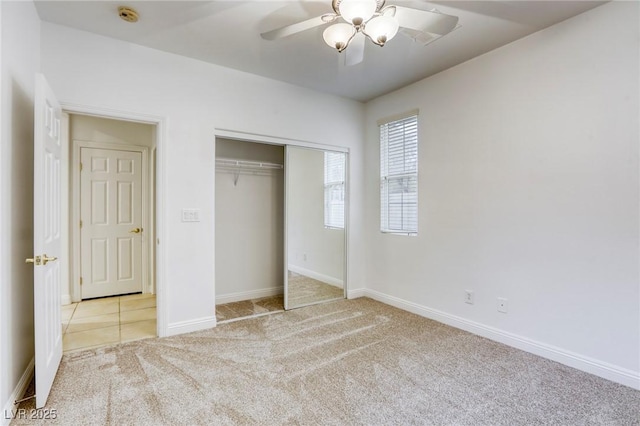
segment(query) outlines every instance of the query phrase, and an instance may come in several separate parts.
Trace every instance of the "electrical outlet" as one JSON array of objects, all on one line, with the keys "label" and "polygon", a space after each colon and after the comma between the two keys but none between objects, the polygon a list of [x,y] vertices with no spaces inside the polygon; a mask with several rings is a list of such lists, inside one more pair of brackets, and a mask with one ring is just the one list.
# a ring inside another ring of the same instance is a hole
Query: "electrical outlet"
[{"label": "electrical outlet", "polygon": [[474,304],[474,292],[471,290],[465,290],[465,303],[470,304]]},{"label": "electrical outlet", "polygon": [[508,307],[508,300],[505,298],[500,297],[500,298],[497,299],[497,309],[498,311],[503,313],[507,313]]}]

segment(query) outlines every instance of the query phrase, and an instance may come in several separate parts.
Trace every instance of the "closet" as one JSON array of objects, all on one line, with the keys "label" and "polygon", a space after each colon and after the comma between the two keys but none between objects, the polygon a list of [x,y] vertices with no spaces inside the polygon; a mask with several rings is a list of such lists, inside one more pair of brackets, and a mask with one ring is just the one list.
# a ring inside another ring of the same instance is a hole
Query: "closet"
[{"label": "closet", "polygon": [[[284,260],[284,146],[228,140],[216,138],[215,222],[215,260],[216,306],[230,304],[217,310],[218,320],[233,319],[276,309],[285,309],[282,297],[284,290],[283,278]],[[273,296],[280,296],[273,300],[267,300],[268,306],[257,305],[253,302],[237,303],[243,301],[261,301]]]},{"label": "closet", "polygon": [[347,186],[346,181],[347,153],[310,147],[237,140],[216,137],[215,244],[216,314],[218,322],[229,321],[243,317],[260,315],[345,297],[346,279],[346,226]]}]

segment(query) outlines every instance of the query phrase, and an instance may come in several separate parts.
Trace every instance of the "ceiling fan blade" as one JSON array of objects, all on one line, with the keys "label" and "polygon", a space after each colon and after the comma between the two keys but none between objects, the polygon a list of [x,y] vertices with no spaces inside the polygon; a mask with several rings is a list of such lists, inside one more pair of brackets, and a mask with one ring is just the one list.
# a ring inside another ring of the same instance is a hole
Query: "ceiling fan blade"
[{"label": "ceiling fan blade", "polygon": [[351,41],[345,51],[345,66],[350,66],[358,64],[364,61],[364,54],[366,39],[363,33],[357,33]]},{"label": "ceiling fan blade", "polygon": [[434,34],[421,32],[407,28],[403,28],[399,31],[406,35],[412,39],[416,42],[426,46],[428,44],[436,40],[442,36]]},{"label": "ceiling fan blade", "polygon": [[396,10],[395,16],[400,26],[406,28],[420,32],[426,33],[430,33],[442,36],[450,32],[456,27],[458,20],[457,16],[448,15],[440,13],[427,11],[399,6],[394,6]]},{"label": "ceiling fan blade", "polygon": [[261,34],[261,37],[266,40],[274,40],[289,36],[324,24],[327,22],[323,19],[324,15],[316,17],[267,32]]}]

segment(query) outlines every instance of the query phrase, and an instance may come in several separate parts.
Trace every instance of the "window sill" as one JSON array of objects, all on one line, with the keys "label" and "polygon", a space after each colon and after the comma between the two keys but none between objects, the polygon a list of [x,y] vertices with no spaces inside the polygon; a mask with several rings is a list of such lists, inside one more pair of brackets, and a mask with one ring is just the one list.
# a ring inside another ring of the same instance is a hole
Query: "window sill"
[{"label": "window sill", "polygon": [[385,230],[381,230],[382,235],[383,234],[390,235],[409,236],[416,236],[419,234],[416,232],[409,232]]}]

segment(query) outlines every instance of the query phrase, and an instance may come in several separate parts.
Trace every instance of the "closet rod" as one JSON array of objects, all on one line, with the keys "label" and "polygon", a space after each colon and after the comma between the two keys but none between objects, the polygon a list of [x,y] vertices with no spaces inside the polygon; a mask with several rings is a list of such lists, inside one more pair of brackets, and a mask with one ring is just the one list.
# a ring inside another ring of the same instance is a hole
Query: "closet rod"
[{"label": "closet rod", "polygon": [[283,165],[274,163],[243,160],[224,158],[216,158],[216,170],[228,173],[233,171],[234,177],[233,182],[236,187],[240,173],[248,174],[267,175],[272,174],[284,168]]},{"label": "closet rod", "polygon": [[233,169],[264,169],[275,170],[282,169],[283,165],[274,163],[243,160],[232,159],[226,158],[216,158],[216,166],[219,167]]}]

